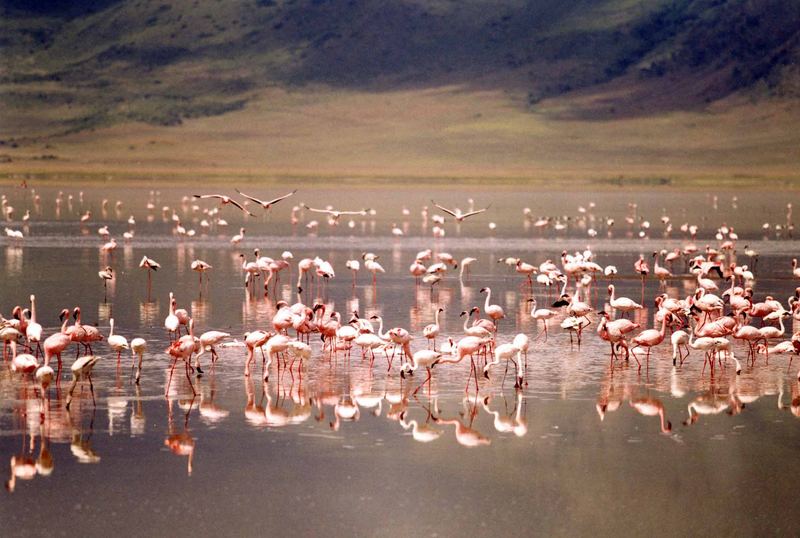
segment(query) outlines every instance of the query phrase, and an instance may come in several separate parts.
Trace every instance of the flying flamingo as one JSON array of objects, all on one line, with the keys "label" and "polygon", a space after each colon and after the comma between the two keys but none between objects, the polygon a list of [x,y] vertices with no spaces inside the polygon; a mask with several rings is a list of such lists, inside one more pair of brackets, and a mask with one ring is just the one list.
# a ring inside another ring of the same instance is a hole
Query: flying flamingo
[{"label": "flying flamingo", "polygon": [[242,196],[258,204],[267,212],[272,206],[296,193],[298,189],[296,189],[289,193],[271,200],[267,201],[261,200],[257,198],[242,193],[237,187],[236,192]]},{"label": "flying flamingo", "polygon": [[468,217],[482,213],[489,209],[490,205],[482,209],[469,211],[464,213],[458,208],[451,210],[436,203],[435,201],[431,200],[431,203],[436,207],[442,211],[454,217],[456,221],[460,223]]},{"label": "flying flamingo", "polygon": [[255,217],[255,215],[251,213],[238,202],[229,197],[229,196],[218,194],[196,195],[196,194],[192,196],[197,199],[210,199],[212,198],[220,200],[220,207],[228,204],[232,205],[248,215]]}]

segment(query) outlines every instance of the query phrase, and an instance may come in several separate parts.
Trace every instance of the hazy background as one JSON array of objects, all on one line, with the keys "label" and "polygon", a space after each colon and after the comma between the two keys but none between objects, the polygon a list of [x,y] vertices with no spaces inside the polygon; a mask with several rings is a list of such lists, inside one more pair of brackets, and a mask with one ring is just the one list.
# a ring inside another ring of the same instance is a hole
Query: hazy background
[{"label": "hazy background", "polygon": [[798,158],[800,3],[775,0],[730,1],[532,0],[447,0],[49,1],[0,0],[0,174],[20,171],[231,175],[259,177],[379,177],[632,178],[791,178]]}]

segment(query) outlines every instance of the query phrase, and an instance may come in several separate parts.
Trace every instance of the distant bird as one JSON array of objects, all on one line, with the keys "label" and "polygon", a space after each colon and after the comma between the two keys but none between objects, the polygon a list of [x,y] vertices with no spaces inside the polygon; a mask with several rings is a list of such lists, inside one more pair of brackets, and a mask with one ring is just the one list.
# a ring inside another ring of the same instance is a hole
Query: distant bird
[{"label": "distant bird", "polygon": [[356,211],[349,211],[329,209],[319,209],[310,207],[304,203],[299,204],[304,208],[308,210],[313,212],[324,213],[329,215],[331,220],[337,222],[339,218],[343,215],[353,215],[366,216],[370,210],[369,208]]},{"label": "distant bird", "polygon": [[136,367],[135,383],[139,385],[142,366],[143,354],[147,347],[147,343],[145,339],[141,338],[134,338],[130,343],[130,347],[132,355],[132,358],[135,358],[138,354],[138,363]]},{"label": "distant bird", "polygon": [[108,281],[114,278],[113,270],[110,266],[106,266],[105,269],[98,272],[98,276],[103,280],[104,286],[104,303],[107,299],[107,285]]},{"label": "distant bird", "polygon": [[292,192],[271,200],[269,201],[264,201],[254,197],[247,195],[243,193],[237,189],[235,189],[237,193],[246,198],[260,205],[265,211],[270,209],[272,205],[273,205],[291,196],[297,192],[297,189],[293,190]]},{"label": "distant bird", "polygon": [[461,222],[468,217],[482,213],[489,209],[491,206],[491,204],[485,208],[478,210],[471,211],[464,213],[459,209],[451,210],[436,203],[435,201],[431,200],[434,206],[448,214],[454,217],[456,221]]},{"label": "distant bird", "polygon": [[203,273],[213,268],[214,267],[202,260],[197,259],[192,261],[190,266],[192,270],[198,272],[199,276],[199,282],[202,287],[202,283]]},{"label": "distant bird", "polygon": [[149,297],[151,286],[151,275],[152,271],[157,271],[161,267],[159,263],[154,260],[147,257],[148,256],[143,256],[142,260],[140,261],[139,268],[146,269],[148,276],[148,297]]},{"label": "distant bird", "polygon": [[220,200],[220,205],[230,204],[236,207],[245,213],[251,216],[255,217],[255,215],[251,213],[239,203],[231,198],[225,195],[216,194],[198,195],[194,194],[194,198],[202,199],[206,199],[215,198]]}]

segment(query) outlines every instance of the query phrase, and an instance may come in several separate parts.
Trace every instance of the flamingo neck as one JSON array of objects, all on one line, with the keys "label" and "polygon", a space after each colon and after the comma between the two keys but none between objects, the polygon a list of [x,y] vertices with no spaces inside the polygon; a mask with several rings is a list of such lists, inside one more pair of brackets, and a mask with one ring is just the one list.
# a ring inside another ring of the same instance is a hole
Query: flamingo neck
[{"label": "flamingo neck", "polygon": [[491,289],[486,287],[487,293],[484,306],[484,310],[487,311],[490,305]]}]

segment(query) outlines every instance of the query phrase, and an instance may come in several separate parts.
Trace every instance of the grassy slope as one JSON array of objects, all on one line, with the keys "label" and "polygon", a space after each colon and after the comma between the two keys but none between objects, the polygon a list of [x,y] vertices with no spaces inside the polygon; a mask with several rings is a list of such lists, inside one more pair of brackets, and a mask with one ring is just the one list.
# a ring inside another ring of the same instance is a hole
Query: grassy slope
[{"label": "grassy slope", "polygon": [[[683,58],[701,43],[720,37],[704,22],[710,18],[738,24],[736,13],[704,2],[612,0],[541,1],[532,7],[518,0],[453,2],[446,0],[408,0],[391,5],[359,0],[342,9],[344,2],[262,2],[266,7],[202,0],[193,3],[141,0],[116,4],[100,13],[67,21],[43,18],[15,19],[10,30],[42,29],[44,37],[29,31],[3,49],[17,60],[2,66],[0,139],[20,138],[20,147],[0,146],[0,155],[12,158],[0,166],[0,174],[30,171],[147,174],[336,177],[358,176],[429,177],[611,178],[616,177],[792,177],[798,154],[797,110],[792,99],[764,98],[771,93],[755,89],[707,105],[703,99],[723,97],[731,73],[724,63],[695,58],[689,71]],[[656,47],[640,34],[650,16],[672,6]],[[644,79],[637,69],[657,65],[664,73]],[[674,30],[685,27],[687,17],[701,21],[674,38]]]}]

